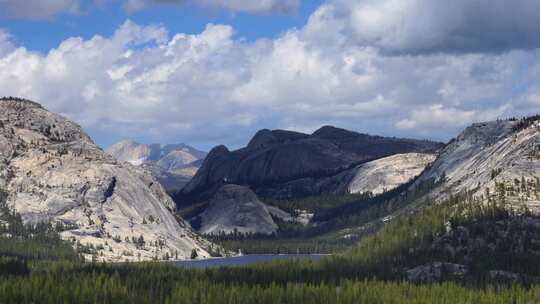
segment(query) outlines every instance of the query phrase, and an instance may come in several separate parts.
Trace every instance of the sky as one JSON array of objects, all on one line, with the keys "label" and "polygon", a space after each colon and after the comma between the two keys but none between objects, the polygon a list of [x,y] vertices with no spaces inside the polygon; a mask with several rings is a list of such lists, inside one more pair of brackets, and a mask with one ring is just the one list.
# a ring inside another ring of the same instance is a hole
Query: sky
[{"label": "sky", "polygon": [[470,123],[540,113],[540,0],[463,0],[443,1],[421,0],[60,0],[0,0],[0,95],[29,98],[79,123],[100,146],[105,147],[121,139],[130,138],[146,143],[187,143],[205,150],[221,143],[233,148],[244,146],[258,129],[287,129],[310,133],[324,125],[332,125],[365,133],[448,141]]}]

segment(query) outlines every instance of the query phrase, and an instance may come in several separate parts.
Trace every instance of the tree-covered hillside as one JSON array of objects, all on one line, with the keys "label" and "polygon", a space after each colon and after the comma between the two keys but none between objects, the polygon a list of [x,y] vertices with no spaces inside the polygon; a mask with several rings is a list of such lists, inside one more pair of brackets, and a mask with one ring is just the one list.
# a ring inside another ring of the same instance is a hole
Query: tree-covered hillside
[{"label": "tree-covered hillside", "polygon": [[[60,242],[47,248],[43,242],[57,242],[55,229],[6,225],[6,219],[11,223],[17,223],[17,215],[9,212],[4,204],[0,268],[0,303],[255,303],[528,303],[540,300],[540,288],[535,285],[540,275],[537,252],[540,238],[540,220],[523,209],[510,211],[503,200],[491,199],[489,204],[483,204],[469,196],[461,195],[440,204],[429,204],[413,212],[403,212],[375,234],[362,240],[353,248],[318,262],[308,261],[282,261],[243,267],[194,270],[177,268],[170,264],[156,263],[107,264],[81,262],[68,244]],[[20,246],[13,251],[9,244],[16,241]],[[45,250],[38,255],[32,253],[39,252],[39,241]]]},{"label": "tree-covered hillside", "polygon": [[0,190],[0,256],[5,257],[10,257],[21,260],[78,260],[79,256],[75,252],[70,244],[60,239],[58,233],[65,228],[59,224],[54,226],[48,223],[42,223],[35,225],[24,225],[21,219],[20,215],[10,210],[6,204],[6,198],[7,194],[2,190]]}]

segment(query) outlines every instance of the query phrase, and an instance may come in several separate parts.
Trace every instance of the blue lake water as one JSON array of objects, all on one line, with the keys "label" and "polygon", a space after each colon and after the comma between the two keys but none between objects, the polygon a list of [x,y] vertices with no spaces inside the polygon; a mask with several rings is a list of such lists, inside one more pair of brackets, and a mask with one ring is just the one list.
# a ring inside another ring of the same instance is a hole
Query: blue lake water
[{"label": "blue lake water", "polygon": [[316,261],[328,255],[312,254],[301,254],[289,255],[285,254],[277,255],[268,254],[266,255],[247,255],[225,258],[216,258],[200,260],[190,260],[173,262],[177,267],[193,268],[197,268],[201,269],[213,267],[232,267],[243,266],[257,263],[281,260],[311,260]]}]

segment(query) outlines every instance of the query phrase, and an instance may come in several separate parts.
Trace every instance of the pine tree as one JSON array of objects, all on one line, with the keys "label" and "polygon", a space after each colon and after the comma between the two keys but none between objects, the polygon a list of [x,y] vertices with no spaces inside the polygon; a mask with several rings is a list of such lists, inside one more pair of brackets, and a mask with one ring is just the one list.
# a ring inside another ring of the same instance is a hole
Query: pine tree
[{"label": "pine tree", "polygon": [[192,250],[190,257],[192,259],[196,259],[198,256],[197,250],[195,248],[193,249]]}]

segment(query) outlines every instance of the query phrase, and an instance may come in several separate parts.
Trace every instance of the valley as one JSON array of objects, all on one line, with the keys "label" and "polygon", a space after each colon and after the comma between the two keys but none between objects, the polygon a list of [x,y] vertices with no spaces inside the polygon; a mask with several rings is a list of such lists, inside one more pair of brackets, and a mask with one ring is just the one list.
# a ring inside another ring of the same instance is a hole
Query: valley
[{"label": "valley", "polygon": [[[539,173],[540,121],[538,116],[473,124],[447,144],[427,141],[370,136],[332,127],[324,127],[310,135],[285,131],[259,131],[245,148],[230,152],[223,146],[215,147],[203,160],[185,156],[187,145],[146,145],[125,141],[104,152],[75,124],[31,101],[4,97],[0,102],[1,144],[0,276],[20,277],[22,281],[8,280],[0,284],[0,290],[8,290],[0,299],[36,299],[44,281],[68,289],[73,280],[86,282],[87,288],[71,296],[78,301],[93,292],[107,303],[126,301],[131,303],[174,302],[181,298],[194,297],[205,303],[243,303],[255,289],[271,304],[277,295],[294,302],[291,285],[304,300],[317,293],[310,303],[323,303],[329,287],[344,290],[335,303],[351,303],[368,294],[358,294],[357,290],[378,290],[372,295],[381,300],[388,291],[429,289],[429,293],[418,296],[425,300],[434,296],[476,298],[478,303],[503,303],[509,299],[535,297],[540,279],[540,269],[534,265],[540,256],[540,219],[537,209],[540,193]],[[296,255],[331,254],[315,260],[279,260],[234,267],[187,269],[145,262],[154,261],[192,261],[236,256],[240,251],[250,259],[262,254]],[[200,167],[191,180],[170,196],[160,184],[158,166],[165,171],[164,160],[178,169],[198,163]],[[53,292],[51,284],[46,296],[63,300],[61,289]],[[490,290],[488,286],[509,286],[514,284],[524,286],[517,289]],[[401,302],[419,300],[414,294],[395,296]],[[19,284],[30,293],[23,296],[11,284]],[[227,293],[228,300],[213,298],[215,293]],[[56,269],[66,269],[67,277],[59,277]],[[158,286],[154,280],[171,282]],[[109,283],[96,286],[100,280]],[[228,293],[233,290],[240,298]]]},{"label": "valley", "polygon": [[540,304],[540,0],[436,0],[0,0],[0,304],[485,304]]},{"label": "valley", "polygon": [[428,141],[371,136],[329,126],[324,126],[311,135],[283,130],[259,130],[245,147],[231,152],[226,147],[218,146],[211,150],[196,175],[183,189],[173,195],[181,215],[189,220],[194,228],[204,234],[210,234],[209,238],[235,251],[241,249],[249,253],[277,253],[281,252],[328,253],[352,244],[359,239],[359,235],[342,233],[344,229],[363,226],[383,217],[382,204],[390,199],[402,200],[398,195],[434,161],[437,152],[444,144]]}]

